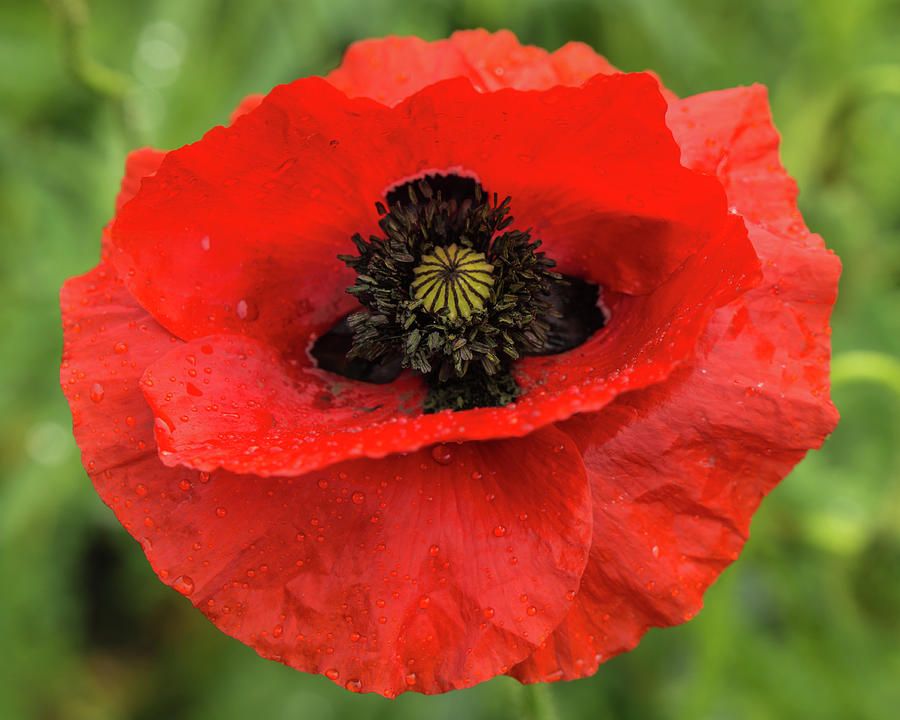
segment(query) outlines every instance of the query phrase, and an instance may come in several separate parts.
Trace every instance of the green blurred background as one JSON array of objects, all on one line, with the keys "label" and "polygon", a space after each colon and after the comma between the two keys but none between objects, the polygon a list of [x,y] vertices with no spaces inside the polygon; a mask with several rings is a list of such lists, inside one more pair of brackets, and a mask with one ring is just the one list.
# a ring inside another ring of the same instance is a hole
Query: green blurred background
[{"label": "green blurred background", "polygon": [[[535,704],[564,718],[894,718],[900,710],[900,244],[900,5],[896,0],[770,0],[747,2],[651,0],[438,0],[314,1],[122,0],[5,0],[0,6],[0,330],[4,349],[0,365],[0,719],[200,718],[485,718],[522,717]],[[395,701],[350,694],[323,678],[304,675],[266,660],[215,630],[186,600],[157,581],[139,549],[93,492],[70,434],[71,419],[56,381],[61,345],[57,291],[64,279],[94,266],[128,148],[146,144],[169,149],[194,140],[223,120],[245,94],[334,67],[351,40],[394,33],[437,39],[460,27],[512,28],[522,41],[554,49],[570,39],[586,41],[626,71],[653,68],[681,95],[754,82],[766,83],[784,140],[783,160],[802,188],[800,203],[808,223],[843,259],[845,269],[834,319],[835,399],[844,419],[822,450],[813,454],[763,503],[744,554],[708,592],[705,611],[684,627],[651,631],[636,651],[606,663],[595,677],[533,693],[506,678],[432,699],[408,694]]]}]

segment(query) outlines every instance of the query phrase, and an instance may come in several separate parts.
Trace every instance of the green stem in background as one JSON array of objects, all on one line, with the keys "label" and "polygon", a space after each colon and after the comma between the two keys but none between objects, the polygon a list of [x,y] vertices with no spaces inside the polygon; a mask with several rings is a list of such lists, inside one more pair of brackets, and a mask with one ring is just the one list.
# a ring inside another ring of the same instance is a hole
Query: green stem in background
[{"label": "green stem in background", "polygon": [[843,166],[851,144],[849,140],[849,129],[854,115],[873,100],[886,97],[895,99],[900,98],[900,64],[884,63],[865,67],[858,70],[836,86],[824,110],[826,121],[819,124],[821,131],[819,147],[828,149],[815,155],[820,177],[827,179],[840,176],[839,168]]},{"label": "green stem in background", "polygon": [[548,683],[521,684],[510,684],[513,706],[515,710],[515,716],[527,720],[560,720],[559,715],[556,710],[552,689]]},{"label": "green stem in background", "polygon": [[895,392],[900,400],[900,359],[883,353],[872,351],[850,351],[836,355],[833,359],[831,369],[832,384],[836,386],[851,382],[871,382],[879,384]]},{"label": "green stem in background", "polygon": [[[890,355],[874,351],[851,351],[838,354],[832,359],[831,374],[832,386],[837,387],[848,383],[861,382],[875,383],[893,392],[896,400],[900,401],[900,359]],[[887,488],[889,493],[883,505],[883,526],[891,532],[896,532],[896,528],[900,526],[900,472],[896,472]],[[895,434],[898,438],[894,448],[900,448],[900,418],[895,416]],[[892,407],[900,406],[900,402],[895,402]]]},{"label": "green stem in background", "polygon": [[121,102],[132,85],[132,81],[127,75],[105,66],[92,58],[86,48],[86,32],[89,22],[88,8],[83,0],[45,0],[60,23],[63,33],[63,49],[67,66],[75,78],[87,88],[102,96]]},{"label": "green stem in background", "polygon": [[86,0],[44,0],[60,25],[62,36],[62,52],[65,65],[74,78],[88,90],[109,101],[114,108],[121,124],[128,146],[133,147],[141,144],[134,124],[130,98],[135,83],[130,76],[96,61],[88,51],[87,32],[90,19]]}]

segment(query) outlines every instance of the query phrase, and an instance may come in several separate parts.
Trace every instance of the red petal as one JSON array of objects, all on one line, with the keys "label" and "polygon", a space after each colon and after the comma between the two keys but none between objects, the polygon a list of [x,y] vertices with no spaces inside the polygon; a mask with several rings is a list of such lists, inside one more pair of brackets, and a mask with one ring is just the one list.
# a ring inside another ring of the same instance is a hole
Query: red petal
[{"label": "red petal", "polygon": [[[154,174],[165,156],[165,152],[148,147],[144,147],[131,152],[126,157],[125,169],[120,189],[115,202],[115,208],[116,212],[138,192],[143,178]],[[103,230],[101,242],[101,257],[104,261],[108,260],[112,250],[112,242],[110,233],[112,221]]]},{"label": "red petal", "polygon": [[507,30],[490,33],[484,30],[459,31],[452,35],[449,42],[458,50],[478,79],[474,84],[488,91],[493,91],[505,88],[514,88],[522,90],[545,90],[561,83],[549,53],[542,48],[521,45],[513,33]]},{"label": "red petal", "polygon": [[294,367],[284,364],[276,350],[255,340],[235,335],[210,336],[178,346],[148,368],[142,382],[143,391],[157,419],[156,438],[165,465],[183,464],[201,470],[227,469],[233,472],[263,475],[298,475],[345,459],[362,456],[381,457],[393,452],[417,449],[442,437],[431,429],[435,424],[451,429],[446,417],[420,416],[425,390],[421,377],[407,373],[389,384],[380,385],[354,381],[304,365]]},{"label": "red petal", "polygon": [[[200,142],[169,154],[155,177],[146,179],[139,197],[122,209],[113,229],[117,266],[141,304],[174,333],[186,339],[226,331],[250,334],[286,350],[305,346],[310,334],[330,328],[354,303],[343,291],[353,275],[335,256],[352,249],[350,235],[375,229],[374,203],[393,184],[424,171],[462,168],[475,174],[488,190],[511,195],[518,225],[533,228],[562,270],[601,283],[613,291],[644,293],[660,285],[691,253],[723,229],[726,205],[718,182],[680,167],[679,153],[664,122],[665,105],[650,77],[620,75],[596,78],[582,88],[556,88],[545,93],[476,93],[462,80],[429,87],[391,112],[366,100],[349,100],[315,78],[276,89],[262,105],[232,128],[215,128]],[[253,319],[239,316],[235,309],[240,301],[254,306]]]},{"label": "red petal", "polygon": [[810,236],[796,205],[797,190],[795,181],[787,173],[778,159],[779,135],[772,123],[765,86],[755,85],[701,94],[672,103],[666,117],[682,151],[682,162],[689,167],[708,173],[718,175],[727,192],[729,204],[737,209],[749,224],[756,224],[781,234],[786,234],[794,241],[817,248],[824,247],[819,236]]},{"label": "red petal", "polygon": [[362,456],[373,457],[414,450],[438,441],[476,440],[524,435],[550,422],[605,405],[618,394],[662,380],[690,353],[712,310],[756,281],[757,262],[744,236],[742,224],[735,219],[733,229],[688,262],[657,291],[640,297],[620,296],[608,299],[614,321],[582,346],[562,356],[525,358],[516,367],[517,380],[528,392],[514,406],[476,409],[462,413],[420,414],[425,390],[420,378],[406,374],[388,386],[356,382],[311,367],[309,360],[284,362],[274,348],[238,335],[209,336],[177,347],[151,365],[144,376],[143,390],[158,421],[156,435],[163,462],[208,471],[221,467],[234,472],[264,475],[299,475],[345,459]]},{"label": "red petal", "polygon": [[550,59],[558,77],[559,83],[565,85],[580,85],[596,74],[612,74],[620,72],[616,67],[609,63],[607,59],[597,53],[587,44],[579,42],[569,42],[550,55]]},{"label": "red petal", "polygon": [[93,476],[126,463],[139,454],[155,462],[158,450],[152,438],[154,419],[140,391],[140,376],[147,365],[163,356],[180,341],[158,325],[127,291],[111,265],[104,263],[82,276],[69,279],[61,290],[61,303],[65,341],[60,377],[62,387],[72,409],[75,438],[82,450],[85,465]]},{"label": "red petal", "polygon": [[[214,130],[204,141],[170,154],[157,175],[144,183],[140,196],[124,208],[114,228],[121,252],[117,259],[139,301],[182,338],[199,338],[226,331],[259,337],[275,350],[238,338],[201,341],[197,348],[179,350],[158,363],[145,390],[161,421],[160,440],[165,462],[264,474],[300,474],[342,459],[412,450],[437,441],[521,435],[577,412],[599,409],[619,393],[659,381],[689,354],[711,311],[754,283],[757,262],[738,221],[729,221],[718,181],[683,169],[663,118],[664,107],[653,80],[645,76],[597,77],[581,89],[557,88],[542,94],[510,91],[480,96],[463,82],[432,86],[392,111],[365,101],[349,101],[320,80],[282,87],[235,128]],[[339,381],[312,370],[306,350],[314,337],[331,326],[356,303],[342,291],[351,280],[335,256],[344,249],[366,197],[376,197],[394,179],[430,167],[448,167],[474,168],[488,188],[502,187],[513,193],[525,226],[534,226],[561,270],[605,284],[613,318],[608,329],[566,357],[527,359],[516,368],[527,394],[515,408],[481,409],[447,420],[447,416],[396,417],[398,410],[415,413],[423,392],[410,380],[399,403],[396,388]],[[237,350],[209,361],[206,389],[192,379],[189,359],[224,342]],[[339,177],[325,203],[308,191],[310,166]],[[341,166],[368,150],[384,158],[371,168]],[[284,118],[303,117],[304,134],[322,125],[320,133],[288,141],[299,130]],[[248,388],[229,408],[219,398],[231,396],[236,382]],[[251,157],[232,157],[234,145],[262,148]],[[559,118],[583,118],[566,133],[558,133]],[[324,116],[318,122],[301,113],[308,102]],[[249,352],[268,359],[241,365],[240,356]],[[356,184],[371,188],[356,194],[334,190]],[[277,455],[257,452],[270,444],[282,449]],[[292,166],[288,151],[309,156]],[[619,296],[615,290],[649,293],[634,297]],[[231,191],[231,177],[241,177],[240,191]],[[274,405],[271,416],[254,409]]]},{"label": "red petal", "polygon": [[121,183],[121,189],[115,201],[115,208],[117,212],[122,206],[136,195],[140,188],[142,180],[146,177],[151,176],[158,170],[166,152],[149,147],[144,147],[129,153],[126,158],[125,173]]},{"label": "red petal", "polygon": [[233,124],[237,119],[257,108],[264,98],[265,94],[251,94],[242,99],[235,110],[231,113],[229,120],[229,124]]},{"label": "red petal", "polygon": [[164,468],[152,450],[152,418],[137,388],[140,369],[174,340],[136,305],[106,265],[68,282],[62,294],[66,339],[62,379],[76,422],[76,435],[97,490],[144,549],[160,578],[187,596],[224,631],[257,649],[261,654],[309,672],[320,672],[352,689],[394,695],[407,689],[436,693],[485,681],[530,654],[567,612],[586,560],[591,530],[590,494],[579,454],[567,436],[550,427],[525,439],[443,446],[378,461],[353,461],[301,478],[265,478]]},{"label": "red petal", "polygon": [[747,536],[751,516],[763,496],[812,448],[819,446],[838,420],[828,396],[829,314],[836,297],[839,262],[823,248],[820,239],[801,230],[794,183],[784,172],[777,158],[777,135],[771,125],[764,89],[748,88],[691,98],[672,109],[669,117],[689,165],[719,173],[733,206],[747,218],[751,239],[763,263],[763,284],[717,311],[698,344],[698,356],[662,384],[622,396],[601,413],[581,415],[557,426],[571,435],[582,449],[592,484],[595,512],[591,558],[573,611],[543,648],[512,672],[526,682],[579,677],[594,673],[598,663],[634,646],[649,627],[678,624],[700,610],[703,592],[727,564],[736,558]]},{"label": "red petal", "polygon": [[448,40],[427,42],[416,37],[400,37],[393,36],[380,39],[373,39],[356,42],[349,46],[339,67],[328,74],[326,80],[350,97],[368,97],[386,105],[394,105],[410,95],[440,80],[461,77],[471,80],[476,87],[483,89],[479,83],[477,74],[453,44]]},{"label": "red petal", "polygon": [[594,75],[618,72],[613,66],[583,43],[569,43],[552,54],[533,46],[522,46],[511,32],[503,30],[493,34],[483,30],[456,31],[448,40],[427,42],[415,37],[390,37],[356,42],[349,47],[339,68],[325,76],[328,81],[351,97],[369,97],[387,105],[395,105],[416,92],[439,81],[458,77],[467,78],[478,91],[491,91],[507,87],[523,90],[544,90],[557,85],[579,85]]}]

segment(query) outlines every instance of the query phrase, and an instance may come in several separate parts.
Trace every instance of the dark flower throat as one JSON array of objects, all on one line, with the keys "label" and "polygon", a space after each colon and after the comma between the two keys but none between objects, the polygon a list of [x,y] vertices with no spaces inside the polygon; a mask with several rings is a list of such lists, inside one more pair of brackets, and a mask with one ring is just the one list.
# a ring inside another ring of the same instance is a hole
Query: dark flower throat
[{"label": "dark flower throat", "polygon": [[387,206],[376,203],[384,236],[352,236],[359,255],[338,256],[358,274],[354,285],[347,289],[366,309],[348,316],[316,342],[311,352],[321,368],[352,378],[377,383],[390,382],[406,367],[424,374],[429,386],[424,412],[508,405],[522,392],[511,374],[512,363],[524,355],[556,354],[577,347],[606,322],[597,302],[599,287],[552,271],[556,263],[539,250],[540,240],[531,240],[530,231],[511,230],[510,197],[499,203],[496,193],[491,200],[475,180],[455,175],[432,175],[397,187],[386,196]]}]

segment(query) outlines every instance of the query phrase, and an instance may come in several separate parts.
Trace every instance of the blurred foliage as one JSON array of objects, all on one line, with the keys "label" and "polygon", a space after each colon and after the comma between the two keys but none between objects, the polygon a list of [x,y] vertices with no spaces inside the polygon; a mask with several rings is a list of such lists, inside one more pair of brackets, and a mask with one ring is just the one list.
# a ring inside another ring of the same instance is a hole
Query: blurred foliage
[{"label": "blurred foliage", "polygon": [[[760,0],[739,3],[716,0],[371,0],[146,1],[6,0],[0,6],[0,335],[5,349],[0,367],[0,577],[0,717],[56,719],[181,718],[471,718],[520,717],[529,705],[553,703],[560,718],[890,718],[900,704],[900,304],[900,3],[894,0]],[[679,95],[759,81],[770,88],[774,115],[784,137],[783,158],[802,188],[801,207],[809,224],[839,253],[846,265],[834,320],[835,398],[844,420],[822,450],[812,454],[764,503],[743,556],[708,593],[704,612],[682,628],[651,631],[637,650],[607,663],[594,678],[533,691],[505,678],[433,699],[408,694],[395,701],[351,694],[330,683],[257,658],[253,651],[221,634],[182,598],[157,581],[141,552],[91,490],[71,438],[69,413],[55,380],[61,347],[57,291],[63,280],[94,265],[127,150],[143,143],[168,149],[194,140],[226,117],[243,95],[336,66],[346,45],[356,39],[393,33],[439,38],[459,27],[512,28],[522,41],[553,49],[571,39],[586,41],[626,71],[654,68]]]}]

